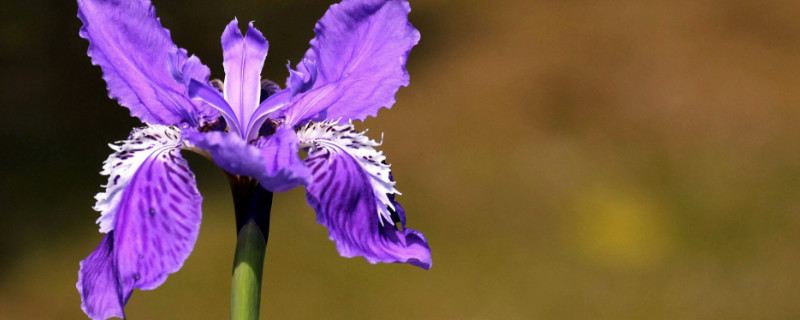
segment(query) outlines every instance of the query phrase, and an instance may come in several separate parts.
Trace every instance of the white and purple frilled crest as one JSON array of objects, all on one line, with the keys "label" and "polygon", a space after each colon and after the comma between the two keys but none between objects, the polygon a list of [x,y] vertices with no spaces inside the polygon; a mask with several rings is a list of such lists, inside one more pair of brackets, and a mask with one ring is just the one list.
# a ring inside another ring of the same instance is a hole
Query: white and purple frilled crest
[{"label": "white and purple frilled crest", "polygon": [[[409,263],[426,269],[431,266],[430,250],[423,234],[405,227],[404,209],[395,201],[396,187],[383,153],[375,149],[379,144],[354,129],[350,122],[376,115],[380,108],[393,106],[396,91],[410,82],[405,63],[410,50],[419,40],[419,32],[408,22],[409,4],[404,0],[346,0],[331,6],[315,27],[316,36],[301,62],[290,71],[285,90],[260,78],[269,43],[251,23],[243,35],[235,19],[226,27],[222,35],[225,77],[222,85],[213,86],[209,79],[210,70],[195,57],[173,44],[168,30],[162,27],[149,0],[79,0],[80,36],[89,41],[88,55],[102,70],[109,94],[147,125],[133,130],[129,138],[111,146],[114,151],[104,163],[102,174],[110,176],[105,191],[98,194],[95,209],[101,213],[98,224],[105,235],[97,249],[81,262],[77,287],[82,297],[82,308],[92,320],[124,316],[123,308],[135,287],[144,290],[157,288],[170,274],[179,270],[193,248],[201,221],[201,201],[195,179],[180,151],[184,149],[203,150],[227,173],[254,178],[266,191],[281,192],[301,185],[307,190],[307,202],[316,212],[318,222],[326,227],[340,254],[346,257],[362,256],[369,262]],[[309,152],[305,160],[298,156],[301,148]]]}]

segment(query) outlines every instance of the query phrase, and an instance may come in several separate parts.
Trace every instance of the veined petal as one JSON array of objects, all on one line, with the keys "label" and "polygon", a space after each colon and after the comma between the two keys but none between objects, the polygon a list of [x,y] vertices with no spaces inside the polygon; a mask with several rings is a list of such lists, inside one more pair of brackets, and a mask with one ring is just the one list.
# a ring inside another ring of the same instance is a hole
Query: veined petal
[{"label": "veined petal", "polygon": [[[186,162],[179,156],[179,150],[182,145],[180,138],[180,131],[176,128],[159,125],[154,125],[146,127],[134,129],[128,139],[109,145],[114,152],[105,160],[101,174],[109,177],[105,191],[98,193],[95,197],[97,201],[93,208],[102,215],[97,221],[100,227],[100,232],[106,233],[114,229],[117,219],[118,211],[127,204],[123,203],[123,199],[135,190],[131,189],[132,184],[141,184],[152,179],[154,165],[180,165],[186,167]],[[146,181],[143,176],[139,172],[145,172],[147,176]]]},{"label": "veined petal", "polygon": [[[192,250],[198,233],[201,219],[201,197],[197,189],[193,173],[189,170],[186,162],[180,155],[181,140],[179,131],[173,127],[156,125],[134,130],[129,139],[112,148],[116,151],[105,162],[103,173],[109,175],[106,191],[98,194],[95,209],[102,212],[98,221],[103,232],[108,232],[100,246],[81,264],[78,287],[83,299],[84,310],[94,319],[104,319],[111,316],[119,316],[123,305],[129,298],[134,288],[145,290],[154,289],[164,282],[169,274],[178,271]],[[115,301],[119,303],[117,311]]]},{"label": "veined petal", "polygon": [[268,43],[259,30],[253,27],[253,22],[249,23],[247,33],[243,36],[238,27],[238,21],[235,19],[228,24],[222,35],[222,43],[224,60],[223,65],[225,71],[224,92],[224,98],[230,104],[238,119],[240,128],[245,131],[252,113],[259,106],[261,89],[260,76],[268,50]]},{"label": "veined petal", "polygon": [[309,178],[308,170],[299,159],[297,137],[293,131],[279,128],[276,133],[267,138],[263,138],[254,145],[249,144],[237,135],[216,132],[202,133],[195,131],[185,130],[184,138],[197,147],[208,151],[217,165],[228,173],[256,178],[265,189],[275,192],[285,191],[304,183]]},{"label": "veined petal", "polygon": [[383,262],[408,263],[427,269],[431,266],[430,249],[424,236],[417,231],[405,228],[404,210],[394,200],[394,195],[400,193],[395,189],[389,168],[382,153],[373,149],[380,144],[355,131],[351,124],[345,125],[326,122],[307,125],[298,132],[302,146],[311,148],[306,162],[311,171],[312,180],[307,186],[307,201],[317,214],[317,221],[328,228],[330,239],[334,241],[340,254],[345,257],[362,256],[371,263]]},{"label": "veined petal", "polygon": [[90,42],[88,53],[93,63],[101,67],[110,97],[117,99],[120,104],[130,109],[131,114],[146,123],[167,125],[185,123],[195,126],[202,122],[219,118],[216,110],[200,101],[193,101],[187,97],[185,84],[190,79],[207,82],[210,70],[195,57],[187,57],[186,51],[177,47],[172,41],[168,30],[162,27],[149,0],[127,0],[113,1],[91,0],[78,0],[78,16],[84,24],[79,35]]},{"label": "veined petal", "polygon": [[316,37],[310,42],[311,47],[286,81],[293,94],[292,108],[287,112],[287,123],[294,125],[307,120],[342,119],[343,124],[351,120],[363,120],[369,116],[375,116],[381,107],[390,108],[395,101],[395,94],[399,87],[408,85],[409,77],[405,67],[407,57],[411,49],[419,40],[419,32],[408,22],[409,4],[404,0],[346,0],[332,6],[315,26]]}]

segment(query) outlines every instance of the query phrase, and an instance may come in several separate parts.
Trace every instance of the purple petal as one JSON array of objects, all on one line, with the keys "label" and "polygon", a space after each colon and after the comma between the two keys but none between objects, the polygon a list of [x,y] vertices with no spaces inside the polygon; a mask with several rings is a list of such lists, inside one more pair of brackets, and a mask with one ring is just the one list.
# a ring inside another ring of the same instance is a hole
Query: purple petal
[{"label": "purple petal", "polygon": [[[130,109],[131,114],[146,123],[155,124],[170,124],[187,123],[195,126],[199,122],[218,119],[217,111],[199,101],[191,101],[186,94],[186,79],[195,79],[202,82],[207,82],[209,71],[196,57],[188,58],[185,50],[178,48],[172,41],[168,30],[164,29],[155,15],[155,11],[148,0],[122,0],[118,1],[78,0],[79,9],[78,16],[84,24],[80,31],[80,36],[90,41],[88,54],[92,59],[93,64],[101,66],[110,97],[117,99],[120,104]],[[184,81],[176,81],[175,77],[182,77]]]},{"label": "purple petal", "polygon": [[178,152],[160,153],[162,160],[149,163],[149,168],[137,174],[136,181],[129,186],[132,190],[126,192],[116,222],[115,248],[117,269],[120,283],[128,294],[134,287],[147,290],[156,288],[166,280],[168,274],[178,271],[192,250],[199,230],[201,219],[201,197],[196,187],[194,176]]},{"label": "purple petal", "polygon": [[127,141],[114,148],[116,152],[106,161],[103,173],[110,175],[106,191],[98,194],[95,209],[101,211],[101,230],[105,224],[113,225],[113,232],[109,232],[104,243],[81,264],[78,287],[81,292],[86,310],[99,316],[115,315],[114,298],[122,305],[128,300],[134,288],[145,290],[154,289],[163,283],[169,274],[178,271],[192,250],[198,234],[201,218],[201,197],[197,189],[195,179],[186,162],[180,155],[181,140],[176,128],[162,126],[153,126],[135,130]]},{"label": "purple petal", "polygon": [[123,308],[125,303],[118,294],[119,284],[116,277],[113,260],[113,250],[114,232],[112,231],[104,236],[99,246],[84,260],[80,262],[79,278],[76,286],[82,299],[81,308],[91,319],[105,319],[113,317],[124,318],[124,312]]},{"label": "purple petal", "polygon": [[317,214],[317,221],[328,228],[330,239],[336,242],[337,251],[344,257],[363,256],[368,262],[408,263],[426,269],[430,268],[432,261],[429,247],[423,235],[415,230],[405,228],[405,214],[403,208],[394,201],[394,182],[391,178],[388,165],[383,164],[384,156],[373,148],[377,143],[354,131],[352,125],[340,126],[317,123],[302,129],[300,135],[302,141],[310,143],[312,147],[306,162],[311,171],[312,181],[307,187],[307,201]]},{"label": "purple petal", "polygon": [[226,124],[230,124],[230,130],[239,136],[241,133],[238,120],[233,110],[224,98],[222,94],[210,85],[193,80],[188,83],[188,95],[193,99],[199,99],[213,106],[218,109],[225,120]]},{"label": "purple petal", "polygon": [[399,231],[396,225],[384,224],[382,232],[388,236],[386,237],[398,239],[404,236],[406,242],[416,243],[428,249],[420,254],[422,258],[409,260],[408,263],[427,270],[432,266],[432,261],[430,255],[430,250],[425,237],[421,232],[411,229],[405,228],[406,224],[406,217],[404,208],[399,203],[395,201],[395,197],[392,193],[389,197],[395,209],[393,214],[395,223],[399,223],[403,230]]},{"label": "purple petal", "polygon": [[262,156],[265,160],[267,165],[267,170],[273,178],[267,179],[259,179],[260,183],[267,189],[274,192],[280,192],[288,190],[300,184],[305,184],[310,177],[310,173],[304,162],[299,157],[298,151],[299,140],[295,132],[289,126],[279,126],[276,130],[276,132],[267,138],[262,138],[258,143]]},{"label": "purple petal", "polygon": [[185,49],[181,49],[170,53],[170,57],[169,70],[170,74],[175,81],[183,83],[185,87],[188,86],[190,81],[198,81],[195,79],[207,80],[210,74],[209,68],[202,64],[198,57],[193,55],[187,58],[187,53]]},{"label": "purple petal", "polygon": [[248,140],[254,139],[258,136],[259,131],[263,124],[268,118],[276,119],[283,116],[282,112],[290,101],[291,93],[289,89],[284,89],[271,95],[256,108],[253,113],[248,125],[249,131],[247,134]]},{"label": "purple petal", "polygon": [[301,123],[305,120],[342,119],[342,123],[352,120],[363,120],[369,116],[375,116],[381,107],[390,108],[395,101],[395,94],[399,87],[408,85],[409,77],[405,67],[407,57],[411,49],[419,40],[419,32],[408,22],[409,4],[403,0],[345,0],[332,6],[315,27],[316,36],[311,42],[311,47],[287,80],[287,84],[294,94],[292,108],[287,113],[287,122],[292,125]]},{"label": "purple petal", "polygon": [[247,176],[257,179],[264,188],[274,192],[285,191],[304,183],[308,177],[308,170],[300,160],[298,155],[297,136],[289,129],[279,129],[271,136],[258,141],[259,147],[249,144],[236,135],[219,132],[202,133],[195,131],[184,131],[184,138],[196,146],[209,152],[216,164],[224,170],[232,174]]},{"label": "purple petal", "polygon": [[222,43],[224,60],[223,65],[226,74],[224,95],[225,99],[231,106],[240,122],[239,127],[245,131],[251,115],[258,106],[260,101],[260,75],[268,49],[268,42],[258,30],[249,22],[247,34],[242,35],[238,27],[238,22],[235,18],[226,28],[222,35]]}]

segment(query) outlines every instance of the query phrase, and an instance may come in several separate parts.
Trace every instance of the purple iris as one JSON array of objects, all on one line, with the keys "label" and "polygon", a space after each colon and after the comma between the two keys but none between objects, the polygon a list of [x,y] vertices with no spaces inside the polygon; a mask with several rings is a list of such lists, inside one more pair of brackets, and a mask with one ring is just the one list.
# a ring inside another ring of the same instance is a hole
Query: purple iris
[{"label": "purple iris", "polygon": [[[77,287],[82,297],[82,308],[90,318],[124,317],[123,308],[134,288],[149,290],[160,286],[170,273],[178,271],[194,246],[201,220],[201,200],[194,176],[179,151],[188,149],[204,153],[231,176],[251,177],[269,192],[282,192],[301,185],[307,189],[307,203],[315,209],[318,222],[326,227],[340,254],[345,257],[363,256],[369,262],[409,263],[427,269],[431,266],[430,250],[423,234],[405,227],[404,209],[395,201],[395,183],[382,153],[374,148],[380,144],[354,129],[350,122],[376,115],[380,108],[393,105],[396,91],[410,82],[405,66],[410,49],[419,41],[419,32],[408,22],[409,4],[404,0],[346,0],[331,6],[315,27],[316,36],[301,62],[290,73],[284,89],[260,78],[269,43],[251,23],[243,35],[235,18],[222,33],[225,81],[215,86],[207,67],[172,42],[168,30],[162,28],[149,0],[79,0],[79,17],[84,25],[79,34],[90,42],[88,55],[102,70],[109,94],[147,125],[133,130],[129,138],[111,146],[114,151],[104,163],[102,174],[110,176],[105,191],[98,194],[95,209],[101,213],[98,224],[105,235],[97,249],[81,262]],[[298,155],[301,149],[309,151],[305,160]]]}]

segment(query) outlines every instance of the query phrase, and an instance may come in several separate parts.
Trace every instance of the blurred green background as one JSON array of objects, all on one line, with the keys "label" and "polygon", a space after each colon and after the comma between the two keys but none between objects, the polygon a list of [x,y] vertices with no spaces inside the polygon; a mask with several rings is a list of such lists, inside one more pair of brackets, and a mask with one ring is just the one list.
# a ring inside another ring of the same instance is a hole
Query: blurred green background
[{"label": "blurred green background", "polygon": [[[468,1],[412,0],[411,20],[423,35],[408,62],[412,85],[399,91],[396,107],[365,123],[374,139],[386,132],[383,149],[391,161],[411,227],[425,232],[433,251],[434,267],[428,272],[406,265],[370,265],[361,258],[341,259],[299,189],[276,195],[264,278],[263,319],[787,319],[800,317],[800,29],[800,5],[795,1],[718,0],[702,1]],[[84,319],[75,285],[79,263],[99,242],[92,197],[106,180],[97,173],[110,150],[105,144],[124,138],[139,123],[107,96],[99,68],[90,64],[73,0],[4,1],[0,16],[0,151],[0,319]],[[182,269],[156,291],[136,292],[126,307],[130,319],[227,319],[235,231],[232,205],[224,174],[203,158],[187,153],[204,198],[204,220],[195,250]],[[178,45],[201,57],[216,77],[223,77],[219,37],[226,23],[236,16],[242,21],[254,20],[272,45],[262,76],[284,82],[286,60],[299,61],[313,35],[313,25],[331,2],[306,0],[164,1],[155,1],[157,12]]]}]

